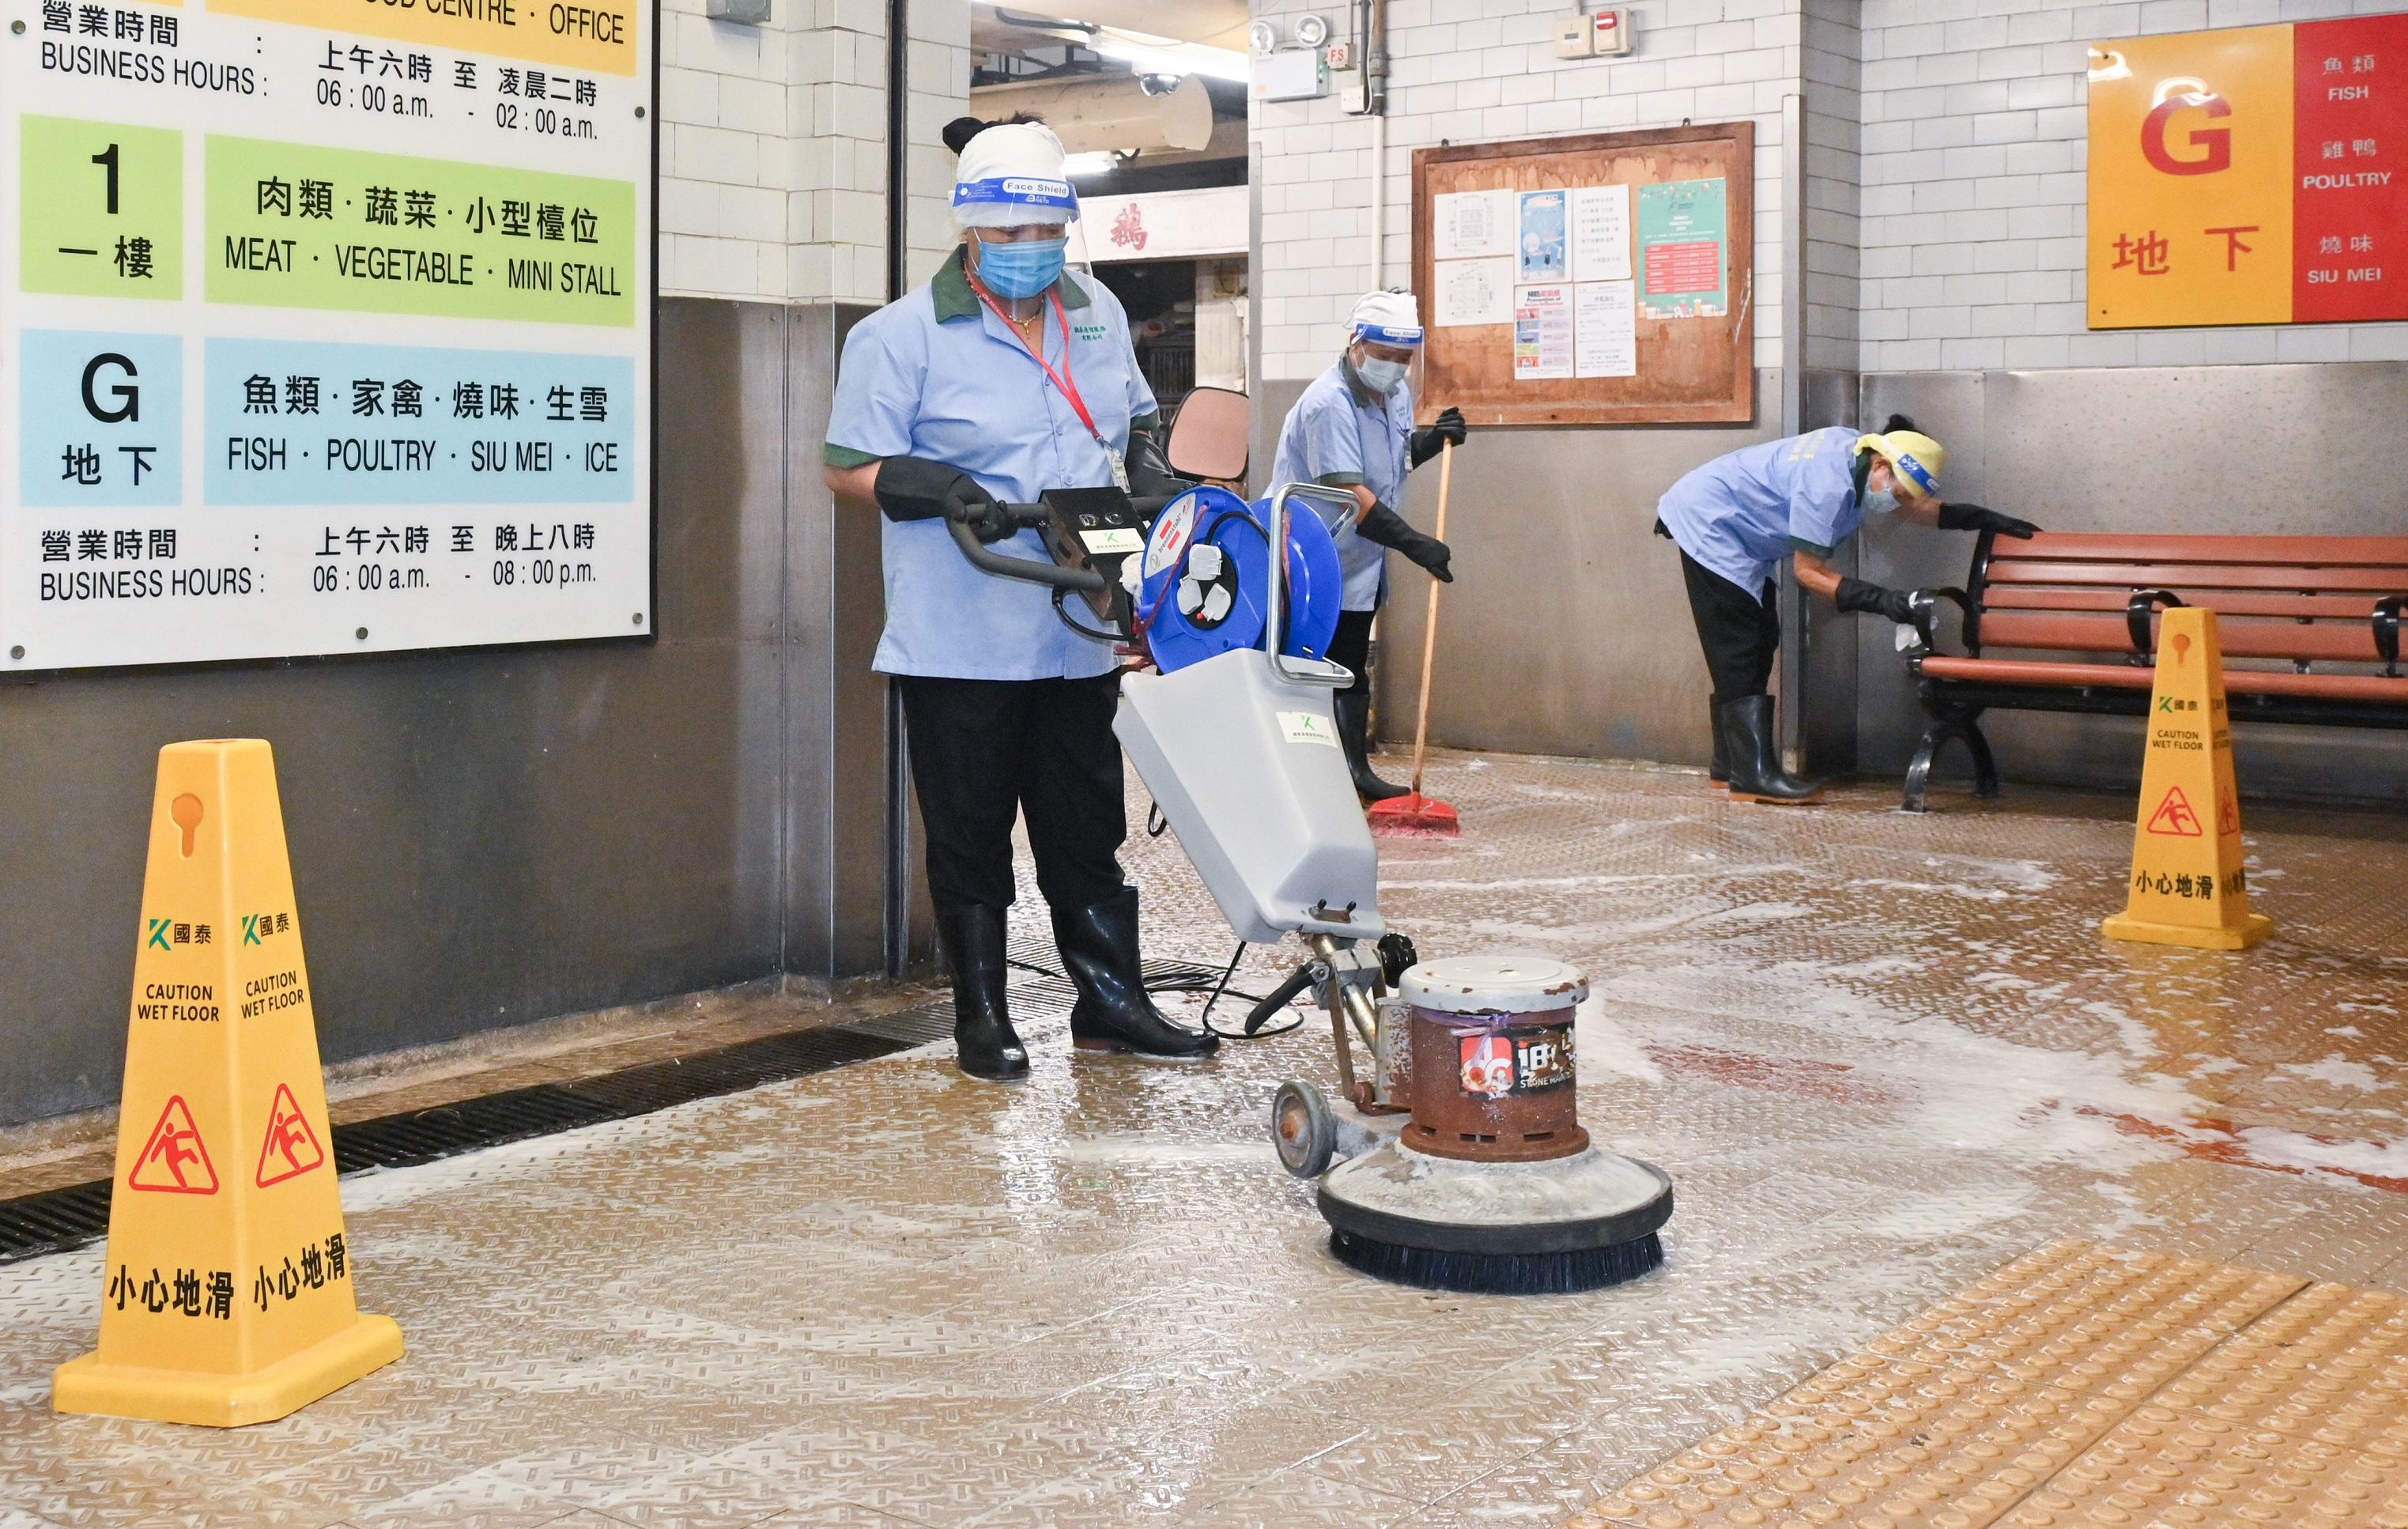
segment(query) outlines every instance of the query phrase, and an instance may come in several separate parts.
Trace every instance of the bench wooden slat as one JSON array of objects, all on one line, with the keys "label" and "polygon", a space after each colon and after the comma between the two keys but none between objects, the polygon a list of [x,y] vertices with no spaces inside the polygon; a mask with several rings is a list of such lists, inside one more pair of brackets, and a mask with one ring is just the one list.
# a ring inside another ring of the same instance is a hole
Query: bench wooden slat
[{"label": "bench wooden slat", "polygon": [[2272,563],[2329,566],[2373,565],[2408,565],[2408,536],[2175,536],[2043,532],[2028,539],[2000,537],[1993,541],[1993,564],[2027,559],[2133,563],[2189,563],[2243,564]]},{"label": "bench wooden slat", "polygon": [[[1929,678],[2051,688],[2102,688],[2144,691],[2154,686],[2154,671],[2151,667],[2118,664],[1957,657],[1935,654],[1921,660],[1921,671]],[[2226,670],[2227,693],[2237,694],[2272,694],[2314,698],[2408,704],[2408,676],[2394,678],[2369,675],[2301,674],[2272,671]]]},{"label": "bench wooden slat", "polygon": [[2408,564],[2306,568],[2289,564],[2199,564],[2087,562],[2021,559],[1992,562],[1985,574],[1988,584],[2051,584],[2133,589],[2170,588],[2180,593],[2191,589],[2280,591],[2297,593],[2359,591],[2372,594],[2408,593]]},{"label": "bench wooden slat", "polygon": [[[2374,597],[2363,594],[2307,595],[2220,591],[2193,591],[2183,594],[2187,603],[2213,609],[2223,617],[2337,620],[2366,624],[2372,617]],[[2112,612],[2121,615],[2131,593],[2129,590],[2100,588],[2051,588],[2011,584],[1987,590],[1985,609]]]},{"label": "bench wooden slat", "polygon": [[[2408,727],[2408,675],[2246,667],[2249,661],[2362,664],[2386,663],[2378,649],[2377,605],[2408,594],[2408,536],[2159,536],[2059,532],[2021,538],[1985,536],[1965,590],[1974,608],[1963,633],[1976,646],[1967,657],[1919,650],[1909,657],[1929,721],[1905,774],[1904,807],[1920,812],[1937,754],[1958,739],[1972,756],[1977,792],[1995,795],[1999,774],[1979,718],[1994,707],[2145,715],[2157,670],[2134,658],[2130,598],[2139,592],[2169,591],[2184,603],[2215,611],[2223,652],[2245,666],[2226,668],[2226,690],[2256,715],[2290,722]],[[2057,657],[1997,657],[1994,650],[2098,656],[2086,663]],[[2386,615],[2379,630],[2387,636],[2400,625]]]},{"label": "bench wooden slat", "polygon": [[[2380,663],[2371,624],[2362,622],[2354,628],[2333,623],[2306,624],[2240,620],[2218,622],[2219,644],[2227,657]],[[1993,648],[2037,649],[2126,654],[2132,652],[2129,629],[2123,618],[2092,615],[2001,611],[1994,607],[1984,614],[1980,633],[1985,652]]]}]

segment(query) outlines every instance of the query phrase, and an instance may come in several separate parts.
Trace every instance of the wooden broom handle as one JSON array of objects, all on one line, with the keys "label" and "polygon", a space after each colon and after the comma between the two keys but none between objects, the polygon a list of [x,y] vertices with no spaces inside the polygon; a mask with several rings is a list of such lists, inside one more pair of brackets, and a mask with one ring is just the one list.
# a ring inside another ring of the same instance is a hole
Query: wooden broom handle
[{"label": "wooden broom handle", "polygon": [[[1427,598],[1414,744],[1412,793],[1419,797],[1423,780],[1437,620],[1441,581],[1432,575]],[[1441,477],[1433,538],[1442,543],[1445,538],[1452,468],[1452,440],[1441,441]]]}]

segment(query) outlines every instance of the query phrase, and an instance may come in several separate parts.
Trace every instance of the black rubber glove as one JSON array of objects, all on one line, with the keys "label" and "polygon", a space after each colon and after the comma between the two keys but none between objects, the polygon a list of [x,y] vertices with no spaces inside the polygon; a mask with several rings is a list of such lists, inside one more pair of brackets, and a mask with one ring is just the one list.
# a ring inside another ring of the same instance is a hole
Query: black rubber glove
[{"label": "black rubber glove", "polygon": [[1409,449],[1412,466],[1417,467],[1440,453],[1442,444],[1461,446],[1468,436],[1468,425],[1458,408],[1450,406],[1440,413],[1431,426],[1418,428],[1412,433]]},{"label": "black rubber glove", "polygon": [[1378,504],[1357,523],[1357,533],[1369,542],[1398,550],[1442,582],[1452,582],[1451,552],[1446,544],[1415,531],[1403,518],[1384,504]]},{"label": "black rubber glove", "polygon": [[913,457],[900,456],[883,459],[876,479],[876,497],[883,513],[891,520],[901,522],[940,517],[966,523],[982,543],[993,543],[1012,535],[1015,528],[994,497],[970,476],[948,464]]},{"label": "black rubber glove", "polygon": [[2018,538],[2028,538],[2042,529],[2034,523],[1973,504],[1943,503],[1938,513],[1938,524],[1941,529],[1985,531]]},{"label": "black rubber glove", "polygon": [[1162,445],[1151,432],[1132,430],[1125,462],[1132,496],[1152,497],[1176,494],[1194,485],[1175,473],[1168,464]]},{"label": "black rubber glove", "polygon": [[1836,605],[1842,611],[1876,613],[1898,624],[1914,624],[1909,592],[1891,589],[1850,577],[1842,577],[1835,597]]}]

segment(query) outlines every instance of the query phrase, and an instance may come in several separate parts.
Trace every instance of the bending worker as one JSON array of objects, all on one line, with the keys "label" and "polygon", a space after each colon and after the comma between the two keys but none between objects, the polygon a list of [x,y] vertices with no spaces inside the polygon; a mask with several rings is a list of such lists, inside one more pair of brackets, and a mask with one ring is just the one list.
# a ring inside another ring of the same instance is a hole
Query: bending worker
[{"label": "bending worker", "polygon": [[1369,768],[1368,733],[1370,694],[1367,667],[1371,624],[1386,592],[1386,552],[1393,548],[1442,581],[1452,581],[1449,548],[1413,529],[1398,512],[1408,472],[1468,435],[1460,411],[1449,407],[1431,426],[1416,429],[1409,372],[1424,337],[1412,294],[1394,290],[1369,293],[1356,303],[1351,318],[1349,343],[1332,366],[1307,387],[1283,423],[1273,468],[1272,483],[1311,482],[1351,490],[1357,503],[1354,517],[1334,516],[1325,505],[1313,506],[1331,525],[1343,575],[1342,609],[1327,656],[1354,672],[1354,681],[1335,695],[1334,709],[1340,738],[1358,793],[1370,801],[1401,795],[1409,789],[1379,779]]},{"label": "bending worker", "polygon": [[1066,224],[1078,214],[1059,139],[1039,122],[964,123],[947,129],[961,155],[952,206],[964,240],[929,282],[858,322],[845,341],[824,453],[826,481],[835,494],[882,511],[885,625],[873,664],[898,686],[908,726],[912,777],[927,834],[926,874],[940,938],[952,967],[959,1066],[976,1079],[1017,1080],[1030,1066],[1005,1002],[1007,908],[1015,901],[1011,837],[1016,814],[1025,814],[1037,871],[1064,965],[1079,993],[1069,1023],[1077,1046],[1183,1060],[1212,1052],[1218,1037],[1169,1022],[1146,994],[1139,962],[1139,899],[1116,859],[1126,832],[1122,756],[1111,728],[1119,685],[1110,648],[1072,634],[1041,586],[994,578],[972,567],[953,543],[946,522],[958,522],[1004,554],[1051,562],[1036,531],[1011,527],[997,504],[1034,502],[1043,490],[1147,482],[1157,406],[1136,361],[1125,310],[1109,290],[1065,270]]},{"label": "bending worker", "polygon": [[1743,449],[1691,470],[1661,498],[1656,530],[1678,544],[1690,605],[1713,682],[1713,779],[1745,800],[1790,802],[1811,799],[1820,785],[1789,776],[1782,768],[1768,683],[1779,637],[1774,577],[1780,560],[1792,561],[1799,586],[1847,611],[1873,612],[1901,624],[1912,621],[1908,593],[1839,574],[1828,561],[1870,511],[1947,530],[1985,530],[2028,538],[2036,525],[1975,505],[1944,503],[1941,497],[1942,445],[1903,416],[1892,416],[1879,435],[1835,427]]}]

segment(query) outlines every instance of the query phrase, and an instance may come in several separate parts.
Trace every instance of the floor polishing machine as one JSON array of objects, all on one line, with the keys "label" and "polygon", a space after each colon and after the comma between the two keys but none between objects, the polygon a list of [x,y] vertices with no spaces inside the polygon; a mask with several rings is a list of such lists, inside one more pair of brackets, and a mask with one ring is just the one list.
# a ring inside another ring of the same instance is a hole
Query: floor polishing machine
[{"label": "floor polishing machine", "polygon": [[1637,1278],[1662,1262],[1659,1230],[1672,1213],[1672,1184],[1659,1168],[1596,1147],[1576,1120],[1575,1016],[1587,986],[1579,971],[1540,955],[1469,956],[1423,961],[1377,908],[1377,852],[1335,733],[1331,696],[1354,677],[1326,657],[1343,585],[1334,543],[1319,513],[1290,511],[1299,499],[1354,514],[1352,493],[1292,483],[1252,504],[1217,486],[1194,487],[1154,507],[1108,488],[1053,492],[1036,505],[1003,507],[1012,522],[1039,530],[1050,562],[984,547],[958,522],[951,528],[964,556],[988,574],[1052,587],[1057,610],[1073,628],[1153,664],[1125,672],[1114,732],[1233,932],[1247,943],[1302,942],[1306,959],[1247,1016],[1250,1034],[1311,989],[1330,1018],[1340,1098],[1301,1079],[1281,1085],[1271,1110],[1272,1142],[1289,1173],[1312,1180],[1340,1260],[1378,1277],[1440,1289],[1504,1292],[1575,1292]]}]

